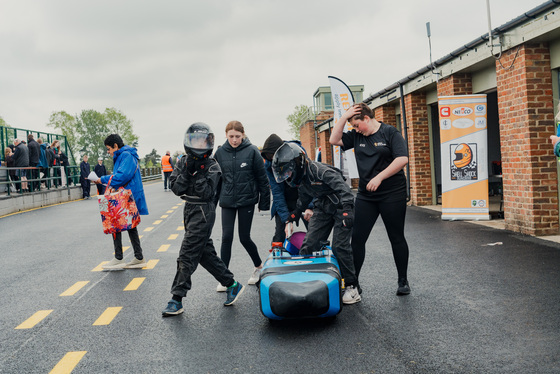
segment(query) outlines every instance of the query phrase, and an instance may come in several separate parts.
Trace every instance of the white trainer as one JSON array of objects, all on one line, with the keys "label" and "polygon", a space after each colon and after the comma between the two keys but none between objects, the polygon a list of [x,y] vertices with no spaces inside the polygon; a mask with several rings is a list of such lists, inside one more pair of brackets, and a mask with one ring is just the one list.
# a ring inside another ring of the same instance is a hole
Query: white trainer
[{"label": "white trainer", "polygon": [[349,285],[351,286],[346,287],[342,298],[343,304],[353,304],[358,302],[361,301],[361,297],[357,288],[356,289],[353,285]]},{"label": "white trainer", "polygon": [[131,269],[133,269],[144,268],[147,264],[144,258],[141,260],[139,260],[135,258],[133,258],[130,262],[125,265],[124,268]]},{"label": "white trainer", "polygon": [[124,267],[126,264],[124,260],[124,259],[119,260],[115,258],[112,259],[112,260],[107,263],[103,265],[102,264],[102,269],[105,270],[124,270]]},{"label": "white trainer", "polygon": [[219,292],[225,292],[227,291],[227,287],[224,286],[219,283],[217,287],[216,286],[216,291]]},{"label": "white trainer", "polygon": [[256,284],[260,279],[260,275],[262,268],[255,268],[248,281],[248,284]]}]

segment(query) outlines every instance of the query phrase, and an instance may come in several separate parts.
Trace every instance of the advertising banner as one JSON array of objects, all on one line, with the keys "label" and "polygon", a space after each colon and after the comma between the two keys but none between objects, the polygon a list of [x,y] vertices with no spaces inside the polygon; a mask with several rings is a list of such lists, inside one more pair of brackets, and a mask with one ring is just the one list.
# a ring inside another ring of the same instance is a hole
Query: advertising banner
[{"label": "advertising banner", "polygon": [[[341,117],[344,112],[354,104],[354,101],[352,93],[348,86],[341,80],[333,76],[329,76],[334,113],[333,118],[335,124]],[[353,149],[345,152],[341,152],[341,147],[337,146],[333,146],[333,152],[334,166],[343,171],[343,174],[352,178],[358,178],[358,174],[356,162]],[[352,129],[351,128],[350,124],[346,123],[343,131],[346,132]]]},{"label": "advertising banner", "polygon": [[485,94],[477,95],[445,96],[438,97],[441,145],[442,189],[442,220],[489,220],[488,193],[488,163],[487,140],[487,103]]}]

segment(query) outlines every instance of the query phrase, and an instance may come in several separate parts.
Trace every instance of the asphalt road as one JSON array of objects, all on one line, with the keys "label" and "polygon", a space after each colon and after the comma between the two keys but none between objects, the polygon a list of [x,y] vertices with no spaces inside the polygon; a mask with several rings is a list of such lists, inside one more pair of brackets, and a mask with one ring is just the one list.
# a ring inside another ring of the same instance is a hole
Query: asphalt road
[{"label": "asphalt road", "polygon": [[[221,373],[560,373],[560,294],[557,289],[560,265],[560,244],[462,222],[443,222],[436,212],[414,207],[408,209],[406,233],[410,248],[409,279],[413,294],[405,297],[396,297],[396,271],[382,222],[378,222],[368,242],[367,258],[362,272],[363,302],[344,308],[334,321],[312,320],[271,323],[260,313],[257,289],[250,285],[234,307],[223,307],[225,295],[215,291],[217,282],[201,267],[193,276],[193,289],[184,301],[185,313],[179,317],[161,318],[161,311],[168,301],[182,234],[182,202],[170,192],[164,192],[161,182],[145,185],[150,213],[139,226],[144,253],[152,268],[114,272],[98,272],[98,266],[112,257],[112,240],[102,232],[96,199],[67,203],[0,218],[0,286],[0,373]],[[254,215],[253,236],[263,258],[267,255],[273,228],[268,211]],[[236,237],[230,268],[245,285],[252,269],[251,261]],[[213,236],[217,248],[220,244],[221,228],[219,214]],[[125,260],[133,257],[132,248],[125,251]],[[125,233],[122,244],[130,245]]]}]

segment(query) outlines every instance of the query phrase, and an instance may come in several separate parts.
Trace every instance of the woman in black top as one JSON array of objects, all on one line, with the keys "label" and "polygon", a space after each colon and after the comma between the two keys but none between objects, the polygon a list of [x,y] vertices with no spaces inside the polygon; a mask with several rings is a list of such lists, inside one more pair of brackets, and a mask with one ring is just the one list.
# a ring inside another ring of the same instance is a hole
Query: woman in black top
[{"label": "woman in black top", "polygon": [[[397,295],[408,295],[410,291],[407,278],[407,273],[409,250],[404,234],[404,229],[407,201],[407,190],[406,179],[403,169],[408,162],[408,155],[406,142],[396,128],[375,120],[373,112],[364,102],[353,106],[344,113],[333,128],[330,139],[331,144],[340,146],[345,150],[354,149],[359,176],[359,183],[358,192],[355,204],[355,220],[352,238],[352,247],[357,278],[358,277],[365,258],[365,244],[377,219],[381,215],[390,240],[398,274],[398,286]],[[347,121],[353,126],[353,131],[342,132]]]},{"label": "woman in black top", "polygon": [[[238,220],[238,231],[241,243],[251,258],[254,265],[254,269],[247,284],[256,284],[259,280],[262,267],[262,261],[259,255],[257,247],[250,236],[255,205],[257,204],[260,211],[270,210],[270,189],[264,166],[263,160],[257,147],[251,143],[245,135],[243,125],[238,121],[230,121],[226,127],[226,142],[216,152],[214,157],[218,162],[222,171],[221,183],[218,189],[219,204],[222,209],[222,238],[220,258],[229,268],[236,216]],[[216,291],[225,291],[224,287],[219,284]]]}]

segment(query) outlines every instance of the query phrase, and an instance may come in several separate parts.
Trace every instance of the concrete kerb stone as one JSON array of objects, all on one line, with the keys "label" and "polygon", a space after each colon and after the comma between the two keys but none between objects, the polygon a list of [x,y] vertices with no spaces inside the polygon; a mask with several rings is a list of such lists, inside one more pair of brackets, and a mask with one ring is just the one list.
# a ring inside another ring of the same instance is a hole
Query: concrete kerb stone
[{"label": "concrete kerb stone", "polygon": [[70,201],[82,199],[82,190],[80,186],[70,187],[70,195],[67,188],[54,189],[31,193],[27,193],[22,195],[18,194],[14,194],[0,198],[0,217],[9,214],[27,210]]}]

